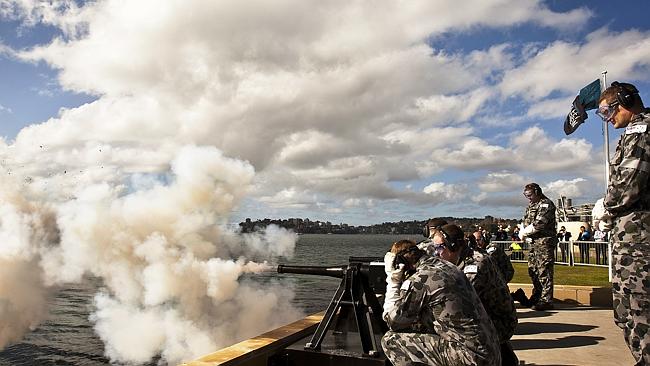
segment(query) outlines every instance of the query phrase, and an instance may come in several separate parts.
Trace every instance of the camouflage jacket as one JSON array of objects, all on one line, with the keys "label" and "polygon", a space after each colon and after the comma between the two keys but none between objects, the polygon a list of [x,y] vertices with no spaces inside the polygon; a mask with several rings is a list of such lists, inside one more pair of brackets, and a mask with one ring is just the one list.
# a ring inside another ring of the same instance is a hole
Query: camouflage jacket
[{"label": "camouflage jacket", "polygon": [[488,254],[477,251],[469,251],[461,261],[458,266],[469,280],[479,297],[485,309],[496,328],[500,343],[502,343],[510,339],[514,333],[515,328],[518,322],[515,306],[510,294],[507,284],[499,273],[497,268]]},{"label": "camouflage jacket", "polygon": [[[630,220],[646,221],[639,217],[633,219],[632,216],[639,216],[644,211],[650,211],[650,128],[647,127],[650,122],[650,110],[647,110],[636,116],[625,129],[619,140],[614,157],[610,161],[610,174],[607,192],[604,201],[604,206],[616,219],[616,227],[612,233],[625,233],[625,226]],[[646,214],[650,217],[650,212]]]},{"label": "camouflage jacket", "polygon": [[514,275],[514,269],[510,259],[503,249],[497,245],[491,243],[486,249],[487,253],[493,261],[503,278],[506,283],[510,282]]},{"label": "camouflage jacket", "polygon": [[416,272],[403,282],[400,292],[400,297],[396,302],[394,309],[387,314],[385,319],[392,330],[403,330],[437,334],[446,341],[455,342],[465,346],[471,352],[476,364],[480,365],[493,363],[495,355],[500,354],[498,339],[495,328],[481,304],[480,300],[468,280],[456,266],[438,257],[424,255],[416,265]]},{"label": "camouflage jacket", "polygon": [[527,206],[525,214],[523,219],[524,227],[532,224],[536,230],[536,231],[528,237],[534,239],[546,237],[556,237],[556,221],[555,216],[556,210],[555,206],[551,200],[545,197],[544,197],[535,203],[531,203]]},{"label": "camouflage jacket", "polygon": [[425,251],[427,254],[432,256],[435,255],[435,246],[432,239],[426,239],[426,240],[419,242],[417,245],[419,249]]}]

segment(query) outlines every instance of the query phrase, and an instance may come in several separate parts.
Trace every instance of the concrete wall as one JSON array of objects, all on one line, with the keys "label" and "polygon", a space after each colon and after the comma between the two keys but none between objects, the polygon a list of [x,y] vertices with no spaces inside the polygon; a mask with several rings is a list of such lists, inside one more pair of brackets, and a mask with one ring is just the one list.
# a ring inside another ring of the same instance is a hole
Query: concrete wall
[{"label": "concrete wall", "polygon": [[[554,300],[580,305],[612,308],[612,292],[611,287],[570,286],[566,285],[556,285],[554,288]],[[532,284],[516,284],[510,283],[508,285],[512,293],[519,288],[523,289],[528,297],[530,297],[532,293]]]}]

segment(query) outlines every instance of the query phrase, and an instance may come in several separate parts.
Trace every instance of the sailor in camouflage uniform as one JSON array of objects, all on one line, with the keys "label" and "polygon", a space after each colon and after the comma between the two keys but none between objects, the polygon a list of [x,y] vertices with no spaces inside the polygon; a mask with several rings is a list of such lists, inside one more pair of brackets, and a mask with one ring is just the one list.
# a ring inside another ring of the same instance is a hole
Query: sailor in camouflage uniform
[{"label": "sailor in camouflage uniform", "polygon": [[514,276],[514,268],[509,257],[501,247],[495,244],[488,244],[480,231],[476,231],[472,234],[476,240],[477,246],[486,252],[490,257],[497,268],[500,274],[506,283],[510,282]]},{"label": "sailor in camouflage uniform", "polygon": [[[498,340],[495,329],[473,288],[463,273],[454,265],[438,257],[428,255],[413,242],[405,239],[394,244],[392,249],[385,257],[387,276],[387,291],[384,306],[384,318],[391,329],[382,337],[382,346],[387,357],[394,366],[421,364],[430,365],[501,365]],[[405,273],[411,274],[405,279]]]},{"label": "sailor in camouflage uniform", "polygon": [[650,143],[650,109],[645,108],[636,88],[631,84],[615,82],[600,95],[598,115],[604,120],[613,124],[615,128],[625,128],[625,132],[621,135],[614,157],[610,162],[610,174],[606,196],[596,203],[592,216],[601,231],[611,230],[613,276],[612,280],[614,316],[615,323],[624,330],[624,337],[638,365],[650,365],[650,279],[649,275],[650,267]]},{"label": "sailor in camouflage uniform", "polygon": [[426,223],[423,229],[423,235],[427,239],[417,244],[418,248],[424,251],[429,255],[434,255],[434,247],[432,243],[433,238],[439,228],[449,223],[445,219],[441,218],[432,218]]},{"label": "sailor in camouflage uniform", "polygon": [[[461,228],[456,225],[446,225],[439,229],[437,236],[433,240],[440,257],[456,265],[470,281],[487,313],[496,329],[501,349],[502,365],[518,366],[519,362],[509,341],[513,334],[518,322],[515,306],[507,285],[490,256],[479,247],[474,235],[469,235],[467,243],[463,238],[464,234]],[[449,245],[455,242],[459,245]]]},{"label": "sailor in camouflage uniform", "polygon": [[556,234],[555,206],[551,200],[544,195],[540,186],[536,183],[529,183],[524,188],[524,195],[529,201],[523,220],[523,226],[519,233],[520,239],[525,240],[530,243],[530,248],[528,260],[528,272],[533,284],[533,292],[529,302],[535,310],[546,310],[553,309],[553,281],[555,252],[558,241]]}]

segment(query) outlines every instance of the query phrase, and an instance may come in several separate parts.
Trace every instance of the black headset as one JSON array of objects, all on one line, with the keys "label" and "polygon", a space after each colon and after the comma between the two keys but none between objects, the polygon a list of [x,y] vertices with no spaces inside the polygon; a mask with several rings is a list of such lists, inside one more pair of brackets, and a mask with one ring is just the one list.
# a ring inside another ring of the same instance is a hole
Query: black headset
[{"label": "black headset", "polygon": [[[424,237],[429,238],[431,231],[430,227],[427,222],[423,228],[423,232],[422,233]],[[434,228],[437,229],[437,227]]]},{"label": "black headset", "polygon": [[460,247],[466,244],[466,240],[464,236],[456,237],[458,238],[451,239],[452,237],[440,227],[438,230],[442,237],[444,246],[448,248],[450,251],[454,252]]},{"label": "black headset", "polygon": [[541,187],[536,183],[531,183],[527,185],[527,188],[525,188],[525,192],[527,190],[531,190],[531,188],[535,195],[540,196],[541,196],[542,192]]},{"label": "black headset", "polygon": [[436,229],[434,230],[439,230],[442,226],[447,224],[447,222],[443,220],[440,220],[440,222],[444,222],[444,223],[437,225],[429,225],[429,221],[433,221],[431,220],[428,220],[423,228],[423,232],[422,233],[424,237],[429,238],[431,234],[431,228]]},{"label": "black headset", "polygon": [[634,100],[635,96],[639,94],[639,91],[633,85],[629,84],[622,84],[615,80],[610,86],[617,88],[616,97],[616,101],[622,106],[627,109],[628,109],[634,105]]},{"label": "black headset", "polygon": [[401,251],[395,255],[395,258],[393,264],[393,268],[396,269],[399,267],[399,264],[404,264],[405,266],[409,263],[406,257],[406,254],[410,253],[421,252],[422,250],[417,247],[417,244],[406,249]]}]

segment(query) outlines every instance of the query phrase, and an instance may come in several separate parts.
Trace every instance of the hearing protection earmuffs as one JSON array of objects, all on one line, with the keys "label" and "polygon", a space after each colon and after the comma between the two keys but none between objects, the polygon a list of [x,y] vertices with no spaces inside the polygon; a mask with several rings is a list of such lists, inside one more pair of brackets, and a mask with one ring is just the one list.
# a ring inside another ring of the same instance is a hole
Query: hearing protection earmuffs
[{"label": "hearing protection earmuffs", "polygon": [[615,81],[610,85],[617,88],[616,97],[616,101],[622,106],[627,109],[628,109],[634,105],[634,100],[635,96],[639,94],[639,91],[632,85],[627,83],[623,84],[618,82],[619,81]]},{"label": "hearing protection earmuffs", "polygon": [[437,229],[441,235],[443,239],[443,243],[450,251],[454,252],[460,247],[466,244],[466,240],[464,236],[453,238],[446,232],[441,228]]},{"label": "hearing protection earmuffs", "polygon": [[[437,219],[432,219],[426,222],[422,232],[424,237],[429,238],[431,234],[432,229],[438,230],[443,226],[447,224],[447,221],[443,219],[435,218]],[[435,224],[431,225],[432,222],[435,222]]]},{"label": "hearing protection earmuffs", "polygon": [[415,245],[401,251],[395,255],[395,258],[393,264],[393,268],[396,269],[399,267],[399,264],[403,264],[406,266],[408,265],[408,261],[406,257],[406,254],[421,251],[416,245]]},{"label": "hearing protection earmuffs", "polygon": [[534,195],[539,196],[543,195],[542,194],[542,191],[540,186],[536,183],[531,183],[527,185],[526,186],[524,190],[525,191],[532,191]]}]

